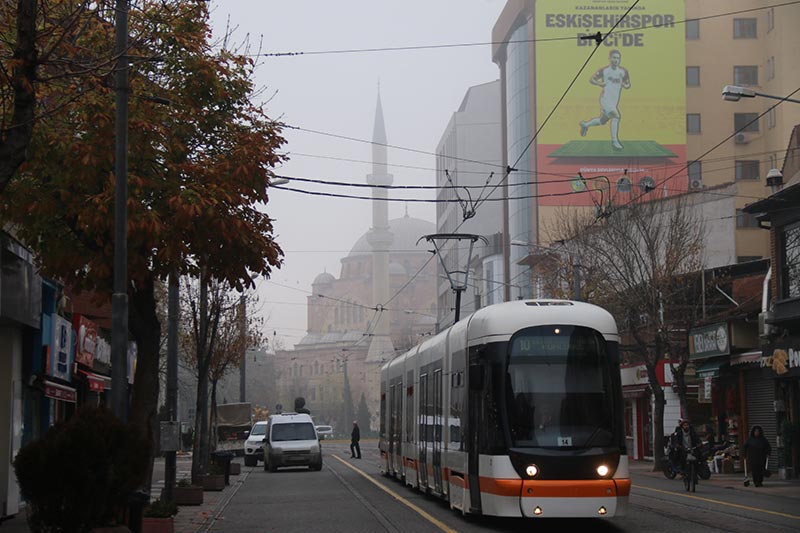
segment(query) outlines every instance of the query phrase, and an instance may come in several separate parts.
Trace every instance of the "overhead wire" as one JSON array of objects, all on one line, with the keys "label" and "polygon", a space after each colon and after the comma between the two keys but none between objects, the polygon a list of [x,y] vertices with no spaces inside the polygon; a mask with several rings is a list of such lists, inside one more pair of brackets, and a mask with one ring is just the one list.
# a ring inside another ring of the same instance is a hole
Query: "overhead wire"
[{"label": "overhead wire", "polygon": [[[574,40],[574,35],[570,37],[559,37],[524,39],[501,41],[489,41],[458,43],[451,43],[428,45],[407,45],[403,46],[339,49],[284,52],[271,52],[256,54],[248,54],[248,57],[287,57],[329,55],[364,53],[410,51],[448,49],[482,46],[494,46],[507,44],[538,43],[566,41]],[[698,21],[731,16],[798,4],[800,0],[785,2],[764,6],[708,15],[674,22],[675,25],[684,24],[689,21]],[[656,25],[643,25],[636,28],[618,30],[617,34],[635,31],[639,32],[645,30],[656,28]]]}]

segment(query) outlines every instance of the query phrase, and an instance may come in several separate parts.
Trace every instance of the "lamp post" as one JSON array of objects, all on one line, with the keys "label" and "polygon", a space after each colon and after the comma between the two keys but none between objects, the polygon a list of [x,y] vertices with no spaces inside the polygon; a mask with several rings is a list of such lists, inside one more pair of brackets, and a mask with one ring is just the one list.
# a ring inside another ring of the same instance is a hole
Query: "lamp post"
[{"label": "lamp post", "polygon": [[758,92],[746,87],[731,85],[727,85],[723,87],[722,94],[724,100],[731,101],[738,101],[742,98],[753,98],[757,96],[766,98],[795,103],[800,103],[800,100],[777,96]]},{"label": "lamp post", "polygon": [[[787,102],[796,103],[800,104],[800,100],[757,92],[757,91],[744,87],[732,85],[727,85],[723,87],[722,94],[724,100],[737,102],[742,98],[753,98],[757,96]],[[773,194],[779,191],[783,183],[783,175],[779,169],[773,168],[768,171],[766,178],[766,185],[771,188]]]},{"label": "lamp post", "polygon": [[567,251],[517,240],[513,240],[509,243],[513,246],[524,246],[530,248],[534,248],[542,250],[546,252],[561,254],[566,254],[568,258],[569,258],[573,268],[573,299],[576,301],[581,301],[581,287],[580,270],[581,266],[578,259],[577,254],[573,254]]}]

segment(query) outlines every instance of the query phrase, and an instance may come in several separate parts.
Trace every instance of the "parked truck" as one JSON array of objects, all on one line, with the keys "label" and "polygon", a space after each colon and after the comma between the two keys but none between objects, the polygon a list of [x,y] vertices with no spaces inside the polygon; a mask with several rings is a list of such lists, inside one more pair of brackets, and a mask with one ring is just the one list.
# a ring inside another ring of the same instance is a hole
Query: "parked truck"
[{"label": "parked truck", "polygon": [[239,455],[244,454],[244,444],[252,424],[252,405],[248,402],[219,404],[216,407],[216,425],[218,441],[217,450],[223,450],[232,451]]}]

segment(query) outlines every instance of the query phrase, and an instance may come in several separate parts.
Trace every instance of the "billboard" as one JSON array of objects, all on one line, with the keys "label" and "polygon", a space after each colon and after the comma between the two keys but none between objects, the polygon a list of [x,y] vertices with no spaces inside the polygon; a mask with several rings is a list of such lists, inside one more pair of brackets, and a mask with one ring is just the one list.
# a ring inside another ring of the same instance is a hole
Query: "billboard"
[{"label": "billboard", "polygon": [[[536,0],[535,27],[536,124],[541,130],[537,138],[537,165],[540,205],[590,205],[611,200],[618,205],[649,191],[649,195],[669,196],[687,190],[686,158],[685,59],[684,0],[641,1],[628,15],[623,17],[634,0]],[[606,36],[619,20],[618,27],[597,46],[594,35]],[[575,83],[559,103],[573,79]],[[576,74],[585,62],[585,68],[576,79]],[[540,126],[555,107],[546,125]]]}]

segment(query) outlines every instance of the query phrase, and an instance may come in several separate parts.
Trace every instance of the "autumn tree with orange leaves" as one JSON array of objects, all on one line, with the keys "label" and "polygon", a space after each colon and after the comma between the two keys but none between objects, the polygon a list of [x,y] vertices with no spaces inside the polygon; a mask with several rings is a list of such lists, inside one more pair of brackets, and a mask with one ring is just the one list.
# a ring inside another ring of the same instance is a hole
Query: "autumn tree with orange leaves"
[{"label": "autumn tree with orange leaves", "polygon": [[[211,33],[207,3],[175,0],[139,0],[129,19],[132,47],[128,53],[132,58],[130,76],[128,206],[129,332],[139,347],[130,419],[152,439],[156,433],[159,353],[161,326],[156,310],[156,284],[172,272],[217,281],[240,291],[252,284],[251,274],[267,275],[281,264],[282,251],[273,238],[272,219],[264,213],[273,168],[283,160],[278,150],[284,142],[279,125],[270,119],[261,105],[255,103],[254,64],[248,57],[225,49],[214,49],[209,41]],[[37,254],[43,273],[109,301],[113,285],[114,103],[113,71],[94,70],[92,75],[75,77],[52,93],[47,85],[39,86],[42,106],[58,99],[33,130],[27,163],[0,197],[3,220],[18,225],[18,236]],[[102,1],[89,4],[75,15],[82,30],[74,39],[54,44],[54,57],[81,49],[87,57],[107,57],[112,65],[113,28],[107,11],[114,2]]]}]

